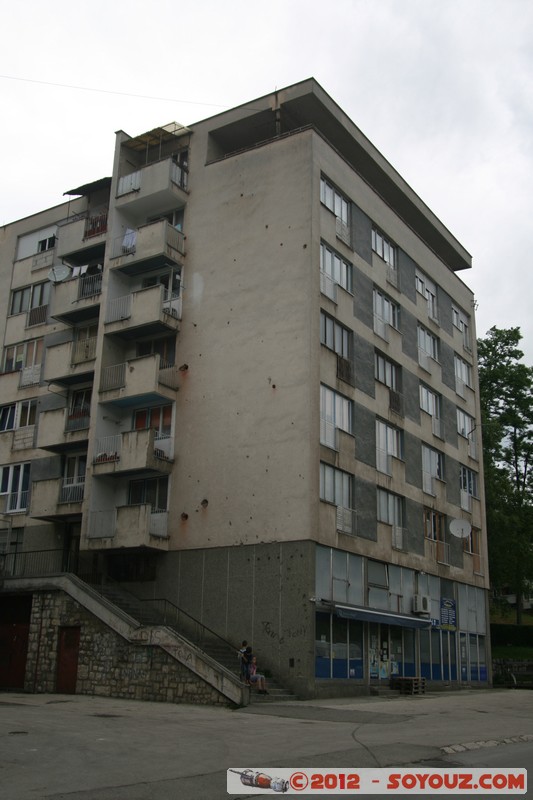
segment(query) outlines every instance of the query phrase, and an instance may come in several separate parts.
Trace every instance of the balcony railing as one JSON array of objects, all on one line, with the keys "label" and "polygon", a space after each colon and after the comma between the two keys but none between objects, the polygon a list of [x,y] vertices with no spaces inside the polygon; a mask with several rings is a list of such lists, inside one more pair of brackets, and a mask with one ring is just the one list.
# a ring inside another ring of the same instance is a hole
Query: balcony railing
[{"label": "balcony railing", "polygon": [[322,271],[320,273],[320,289],[321,293],[336,303],[337,301],[337,284],[326,272]]},{"label": "balcony railing", "polygon": [[19,386],[22,387],[39,384],[40,382],[41,370],[42,364],[36,364],[29,366],[23,367],[20,371],[20,377]]},{"label": "balcony railing", "polygon": [[47,319],[48,304],[36,307],[29,310],[27,314],[27,320],[26,327],[31,327],[36,325],[45,324]]},{"label": "balcony railing", "polygon": [[68,413],[65,424],[65,432],[70,432],[89,428],[90,424],[90,406],[84,404],[78,408],[72,409]]},{"label": "balcony railing", "polygon": [[330,422],[323,418],[320,418],[320,443],[335,450],[339,450],[338,439],[338,429],[333,422]]},{"label": "balcony railing", "polygon": [[350,247],[351,247],[351,235],[350,226],[339,217],[336,217],[336,236],[342,241]]},{"label": "balcony railing", "polygon": [[336,525],[337,531],[353,535],[356,535],[356,511],[353,509],[337,506],[336,513]]},{"label": "balcony railing", "polygon": [[384,449],[376,448],[376,469],[380,472],[388,475],[392,475],[392,455],[388,453]]},{"label": "balcony railing", "polygon": [[106,211],[95,215],[88,216],[86,220],[84,235],[85,238],[90,238],[104,234],[107,230],[108,212]]},{"label": "balcony railing", "polygon": [[95,296],[101,293],[102,281],[102,272],[94,275],[83,275],[78,280],[78,294],[77,296],[78,300]]},{"label": "balcony railing", "polygon": [[[147,257],[151,255],[151,252],[160,248],[161,244],[157,238],[145,244],[142,239],[147,236],[153,238],[152,235],[156,227],[162,225],[161,220],[136,229],[130,228],[126,229],[122,235],[114,239],[111,254],[111,258],[116,258],[141,253]],[[165,245],[183,255],[185,252],[185,238],[183,233],[172,226],[165,220],[164,229]]]},{"label": "balcony railing", "polygon": [[5,507],[5,513],[15,514],[16,513],[23,513],[28,509],[29,503],[29,490],[23,490],[21,491],[8,493],[7,500]]},{"label": "balcony railing", "polygon": [[121,449],[122,445],[122,433],[108,436],[100,437],[96,439],[93,459],[93,463],[103,463],[116,461],[120,460]]},{"label": "balcony railing", "polygon": [[81,477],[69,478],[64,479],[60,490],[59,501],[60,504],[71,503],[78,503],[83,502],[85,482],[85,478],[80,476]]},{"label": "balcony railing", "polygon": [[396,526],[392,526],[392,536],[391,541],[393,549],[401,550],[405,550],[405,541],[406,529],[402,527]]}]

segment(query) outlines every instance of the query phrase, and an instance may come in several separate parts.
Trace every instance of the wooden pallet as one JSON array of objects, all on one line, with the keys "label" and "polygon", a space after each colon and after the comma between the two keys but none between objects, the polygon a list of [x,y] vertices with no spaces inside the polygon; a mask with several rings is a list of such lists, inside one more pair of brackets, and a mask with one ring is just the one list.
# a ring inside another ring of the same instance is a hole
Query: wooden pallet
[{"label": "wooden pallet", "polygon": [[426,684],[426,678],[422,677],[395,677],[391,682],[392,687],[399,690],[400,694],[414,695],[417,694],[425,694]]}]

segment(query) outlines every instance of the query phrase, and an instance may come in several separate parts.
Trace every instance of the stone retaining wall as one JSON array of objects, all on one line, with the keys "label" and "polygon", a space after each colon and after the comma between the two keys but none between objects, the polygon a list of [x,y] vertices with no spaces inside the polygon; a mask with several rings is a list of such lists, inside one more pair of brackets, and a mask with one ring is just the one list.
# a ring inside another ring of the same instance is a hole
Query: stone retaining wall
[{"label": "stone retaining wall", "polygon": [[26,668],[25,689],[32,692],[51,693],[56,692],[59,632],[60,626],[80,626],[80,635],[76,693],[140,700],[177,703],[216,704],[231,705],[225,697],[158,647],[129,642],[110,629],[64,592],[36,592],[33,597]]}]

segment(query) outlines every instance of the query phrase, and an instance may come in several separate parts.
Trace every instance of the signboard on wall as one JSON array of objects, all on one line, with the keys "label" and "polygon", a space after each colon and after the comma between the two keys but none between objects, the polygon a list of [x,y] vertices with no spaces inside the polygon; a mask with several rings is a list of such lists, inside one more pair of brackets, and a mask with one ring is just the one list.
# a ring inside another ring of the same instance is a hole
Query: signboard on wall
[{"label": "signboard on wall", "polygon": [[449,598],[441,598],[440,603],[440,627],[444,630],[456,630],[456,600]]}]

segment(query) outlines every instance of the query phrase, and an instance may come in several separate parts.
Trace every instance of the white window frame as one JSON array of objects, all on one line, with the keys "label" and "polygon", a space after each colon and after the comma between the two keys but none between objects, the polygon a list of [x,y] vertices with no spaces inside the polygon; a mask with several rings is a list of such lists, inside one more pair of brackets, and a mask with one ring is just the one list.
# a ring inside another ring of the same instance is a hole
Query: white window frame
[{"label": "white window frame", "polygon": [[404,507],[403,498],[398,495],[381,488],[377,488],[377,521],[389,525],[396,528],[404,528]]},{"label": "white window frame", "polygon": [[320,187],[320,201],[339,219],[346,225],[350,226],[350,200],[342,193],[326,178],[322,175]]},{"label": "white window frame", "polygon": [[31,467],[29,462],[27,462],[0,466],[0,495],[7,495],[5,513],[13,513],[26,511],[28,507],[30,479],[30,471]]},{"label": "white window frame", "polygon": [[351,359],[352,353],[352,331],[339,323],[332,317],[321,310],[320,331],[320,340],[323,345],[337,353],[341,357],[347,359]]},{"label": "white window frame", "polygon": [[425,353],[436,362],[438,362],[439,348],[439,341],[437,337],[421,325],[418,325],[417,338],[418,346],[419,350]]},{"label": "white window frame", "polygon": [[437,292],[437,285],[432,281],[422,272],[417,268],[415,272],[415,283],[416,291],[423,296],[427,304],[428,316],[434,321],[438,321]]},{"label": "white window frame", "polygon": [[345,259],[333,248],[325,242],[321,240],[320,249],[320,271],[324,274],[333,282],[351,294],[353,294],[353,265]]},{"label": "white window frame", "polygon": [[377,227],[372,227],[372,250],[392,268],[396,270],[397,264],[397,250],[396,245],[391,242]]},{"label": "white window frame", "polygon": [[334,449],[338,449],[337,434],[337,430],[342,430],[349,434],[353,434],[353,401],[321,383],[320,388],[320,442],[325,445]]},{"label": "white window frame", "polygon": [[455,376],[457,380],[471,388],[472,388],[472,368],[470,364],[458,355],[454,353],[454,362]]},{"label": "white window frame", "polygon": [[388,325],[399,331],[400,306],[378,288],[374,288],[373,295],[374,316],[385,325]]},{"label": "white window frame", "polygon": [[394,391],[400,391],[400,366],[377,351],[375,353],[375,378],[378,382],[383,384]]},{"label": "white window frame", "polygon": [[392,471],[391,459],[395,458],[400,460],[403,459],[403,431],[393,426],[382,420],[376,419],[376,466],[377,470],[390,475]]},{"label": "white window frame", "polygon": [[478,483],[478,473],[463,465],[460,465],[460,490],[471,497],[478,499],[478,492],[479,488]]},{"label": "white window frame", "polygon": [[320,500],[343,508],[352,509],[353,489],[353,475],[320,461]]},{"label": "white window frame", "polygon": [[469,315],[468,315],[456,306],[452,306],[452,323],[461,333],[464,348],[468,351],[471,351],[471,320]]}]

